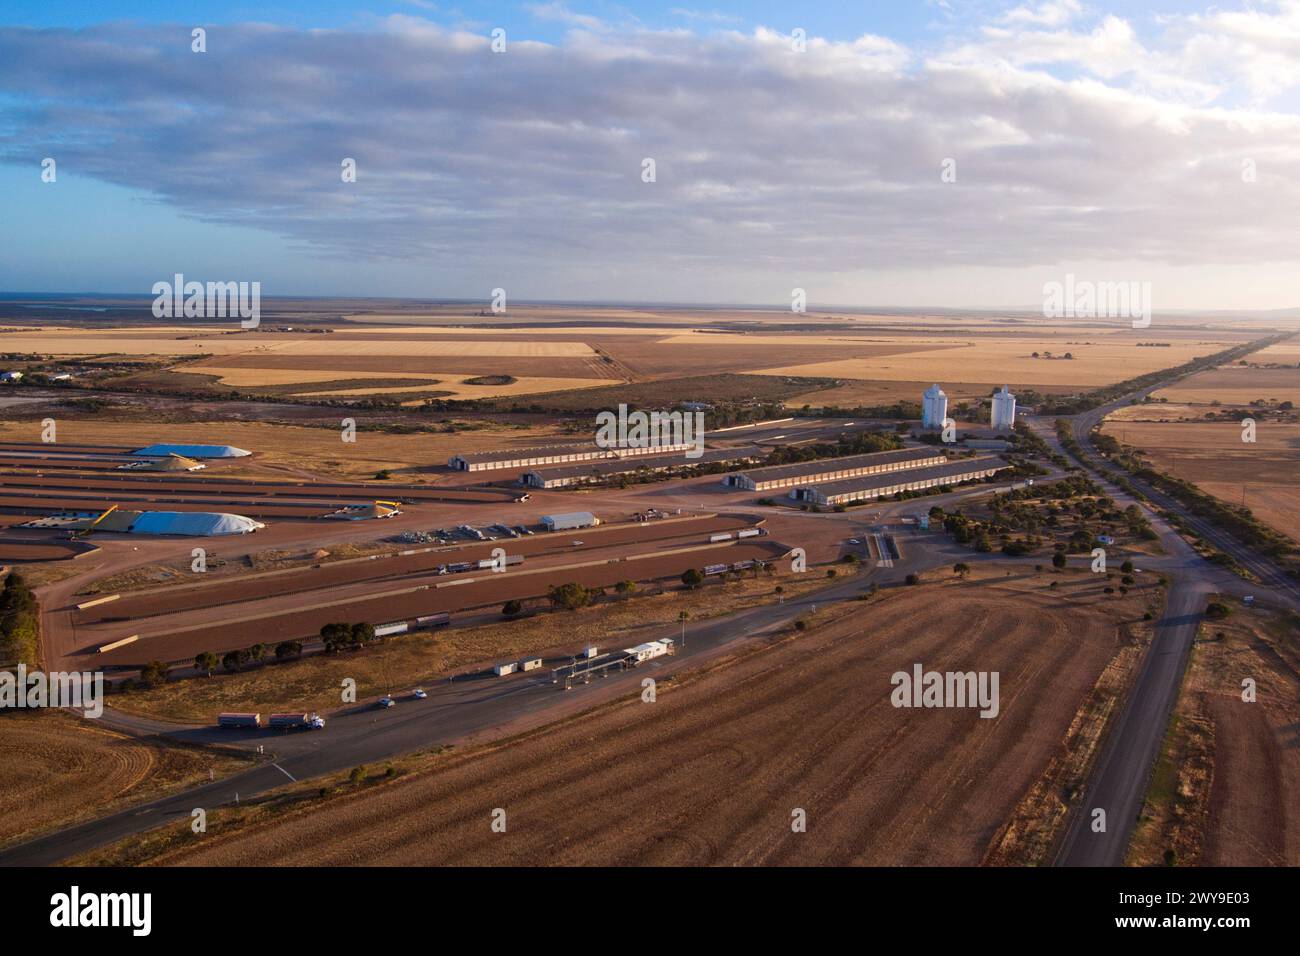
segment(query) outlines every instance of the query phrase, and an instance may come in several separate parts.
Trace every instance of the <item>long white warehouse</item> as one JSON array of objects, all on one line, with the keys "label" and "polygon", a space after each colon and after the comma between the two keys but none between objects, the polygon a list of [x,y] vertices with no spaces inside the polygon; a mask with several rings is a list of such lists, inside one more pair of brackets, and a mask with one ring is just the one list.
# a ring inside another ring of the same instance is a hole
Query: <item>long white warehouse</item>
[{"label": "long white warehouse", "polygon": [[932,447],[912,448],[796,463],[749,470],[729,475],[723,481],[724,485],[758,491],[802,485],[940,464],[948,460],[942,451]]},{"label": "long white warehouse", "polygon": [[606,448],[593,444],[579,444],[452,455],[448,462],[449,467],[457,470],[476,471],[559,464],[647,455],[661,455],[666,453],[683,452],[695,447],[694,443],[656,444],[637,447]]},{"label": "long white warehouse", "polygon": [[1003,459],[992,457],[956,460],[932,467],[909,469],[903,472],[865,476],[838,481],[794,488],[789,493],[790,498],[827,506],[870,500],[906,491],[915,491],[985,478],[1010,467]]}]

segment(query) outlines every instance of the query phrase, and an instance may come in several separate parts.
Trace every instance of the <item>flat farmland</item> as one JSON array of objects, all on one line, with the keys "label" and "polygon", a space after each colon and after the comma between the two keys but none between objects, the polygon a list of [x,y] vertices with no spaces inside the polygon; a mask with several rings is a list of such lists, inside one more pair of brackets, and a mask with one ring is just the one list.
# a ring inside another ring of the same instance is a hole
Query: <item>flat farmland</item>
[{"label": "flat farmland", "polygon": [[1259,519],[1280,532],[1300,541],[1300,424],[1265,422],[1258,424],[1255,444],[1242,442],[1242,429],[1239,423],[1143,422],[1106,420],[1102,432],[1146,452],[1157,469],[1189,481],[1223,501],[1239,506],[1243,501]]},{"label": "flat farmland", "polygon": [[758,374],[833,377],[877,381],[1000,384],[1094,388],[1133,378],[1153,371],[1170,368],[1228,347],[1235,340],[1174,342],[1170,347],[1140,347],[1136,338],[1117,334],[1097,336],[1084,340],[1071,336],[1025,336],[936,343],[877,357],[842,356],[832,360],[807,364],[784,361],[770,367],[754,367],[747,371]]},{"label": "flat farmland", "polygon": [[[1153,394],[1155,398],[1166,398],[1170,403],[1188,403],[1206,405],[1216,402],[1226,405],[1246,405],[1255,400],[1300,403],[1300,368],[1259,368],[1251,366],[1225,366],[1197,373]],[[1268,350],[1252,355],[1253,359],[1263,361]]]},{"label": "flat farmland", "polygon": [[[510,741],[434,758],[426,770],[165,852],[156,863],[193,865],[738,865],[978,865],[1033,782],[1046,772],[1102,673],[1127,640],[1124,619],[1136,610],[1122,602],[1061,598],[1057,593],[982,582],[900,589],[815,625],[811,631],[661,686],[657,703],[647,706],[637,696]],[[917,662],[932,670],[997,670],[1001,676],[1001,714],[987,721],[968,709],[899,710],[890,704],[891,674]],[[508,811],[508,835],[494,834],[488,824],[496,806]],[[792,811],[807,813],[807,832],[791,832]]]},{"label": "flat farmland", "polygon": [[61,711],[9,712],[0,721],[0,845],[131,802],[157,796],[173,788],[206,779],[209,769],[222,773],[243,762],[229,755],[182,747],[158,746],[112,732],[90,720]]}]

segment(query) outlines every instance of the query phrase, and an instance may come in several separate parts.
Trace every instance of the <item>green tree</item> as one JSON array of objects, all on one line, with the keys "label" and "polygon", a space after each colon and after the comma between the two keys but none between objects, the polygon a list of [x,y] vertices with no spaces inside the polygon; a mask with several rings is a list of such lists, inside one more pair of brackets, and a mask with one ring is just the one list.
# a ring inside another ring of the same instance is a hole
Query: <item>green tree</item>
[{"label": "green tree", "polygon": [[689,589],[695,589],[701,586],[704,581],[704,574],[698,569],[692,568],[684,572],[681,578],[683,584]]},{"label": "green tree", "polygon": [[351,643],[351,627],[345,623],[331,622],[321,627],[319,634],[327,653],[334,653]]},{"label": "green tree", "polygon": [[39,608],[34,594],[22,575],[12,571],[5,580],[4,587],[0,592],[0,663],[22,663],[35,664],[39,655]]},{"label": "green tree", "polygon": [[1064,569],[1067,564],[1067,560],[1066,555],[1062,552],[1058,551],[1053,554],[1052,563],[1055,568],[1060,569]]},{"label": "green tree", "polygon": [[964,580],[969,574],[971,569],[969,565],[963,562],[959,562],[953,565],[954,574]]},{"label": "green tree", "polygon": [[216,654],[210,651],[205,651],[195,656],[194,664],[196,669],[205,672],[210,676],[219,664],[220,660]]},{"label": "green tree", "polygon": [[501,612],[504,617],[512,617],[516,616],[522,612],[522,603],[516,599],[510,599],[503,604]]},{"label": "green tree", "polygon": [[147,688],[152,688],[160,686],[166,681],[169,668],[163,661],[154,660],[147,663],[141,670],[140,679],[141,684]]},{"label": "green tree", "polygon": [[593,598],[592,592],[582,585],[575,582],[571,582],[553,586],[548,590],[548,598],[554,606],[568,610],[575,610],[590,604]]}]

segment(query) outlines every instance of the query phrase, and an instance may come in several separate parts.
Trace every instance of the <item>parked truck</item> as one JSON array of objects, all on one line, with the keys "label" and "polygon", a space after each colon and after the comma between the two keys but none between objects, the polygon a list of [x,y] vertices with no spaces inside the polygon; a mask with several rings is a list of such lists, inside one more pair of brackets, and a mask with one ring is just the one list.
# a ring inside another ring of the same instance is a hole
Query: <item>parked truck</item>
[{"label": "parked truck", "polygon": [[325,719],[314,713],[283,713],[279,714],[272,714],[268,719],[268,726],[273,729],[283,729],[287,730],[298,729],[323,729],[325,725]]},{"label": "parked truck", "polygon": [[255,729],[261,727],[261,715],[256,713],[220,713],[218,717],[218,726],[222,728],[239,729]]}]

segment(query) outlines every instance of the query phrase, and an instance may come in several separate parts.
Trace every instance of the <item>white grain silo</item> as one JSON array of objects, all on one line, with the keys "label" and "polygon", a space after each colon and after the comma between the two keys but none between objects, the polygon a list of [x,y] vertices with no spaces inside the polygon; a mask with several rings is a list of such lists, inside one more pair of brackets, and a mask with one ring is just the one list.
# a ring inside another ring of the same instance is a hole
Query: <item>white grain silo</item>
[{"label": "white grain silo", "polygon": [[922,413],[922,426],[926,428],[942,429],[944,421],[947,416],[947,397],[943,390],[936,384],[923,392]]},{"label": "white grain silo", "polygon": [[1014,426],[1016,410],[1016,397],[1008,391],[1008,386],[1004,385],[1001,392],[995,394],[992,400],[991,424],[994,429],[1009,429]]}]

